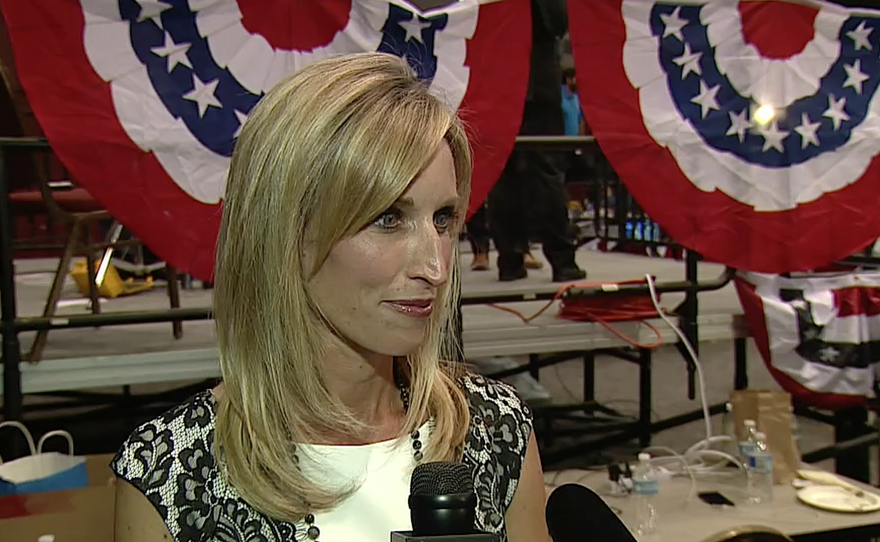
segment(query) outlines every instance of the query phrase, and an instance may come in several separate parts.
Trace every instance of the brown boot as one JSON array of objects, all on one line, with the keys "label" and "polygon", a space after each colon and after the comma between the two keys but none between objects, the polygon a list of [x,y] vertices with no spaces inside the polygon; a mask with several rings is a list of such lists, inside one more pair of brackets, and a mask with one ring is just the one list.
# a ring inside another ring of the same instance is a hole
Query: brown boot
[{"label": "brown boot", "polygon": [[475,253],[472,261],[471,268],[472,271],[485,271],[489,270],[489,261],[488,254],[484,253]]},{"label": "brown boot", "polygon": [[542,261],[536,259],[532,256],[530,252],[526,252],[524,255],[524,264],[525,268],[535,270],[542,269],[544,265]]}]

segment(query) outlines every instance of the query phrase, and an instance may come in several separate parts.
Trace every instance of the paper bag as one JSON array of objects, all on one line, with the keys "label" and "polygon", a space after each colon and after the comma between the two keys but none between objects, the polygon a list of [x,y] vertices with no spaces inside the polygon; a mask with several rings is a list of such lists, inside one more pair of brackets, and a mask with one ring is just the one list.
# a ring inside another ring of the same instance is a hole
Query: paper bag
[{"label": "paper bag", "polygon": [[[80,489],[88,486],[88,474],[85,457],[74,457],[72,436],[64,431],[53,431],[44,435],[36,446],[30,433],[23,424],[13,421],[0,422],[0,428],[7,427],[17,428],[25,435],[31,455],[5,463],[0,459],[0,496],[16,495],[55,491]],[[56,436],[66,437],[69,445],[69,455],[52,452],[43,452],[42,448],[47,439]]]},{"label": "paper bag", "polygon": [[742,442],[746,437],[744,422],[747,419],[755,420],[758,431],[766,434],[768,444],[773,457],[774,485],[789,484],[796,476],[796,471],[801,465],[801,456],[792,434],[791,395],[782,391],[760,390],[733,390],[730,396],[733,409],[737,440]]}]

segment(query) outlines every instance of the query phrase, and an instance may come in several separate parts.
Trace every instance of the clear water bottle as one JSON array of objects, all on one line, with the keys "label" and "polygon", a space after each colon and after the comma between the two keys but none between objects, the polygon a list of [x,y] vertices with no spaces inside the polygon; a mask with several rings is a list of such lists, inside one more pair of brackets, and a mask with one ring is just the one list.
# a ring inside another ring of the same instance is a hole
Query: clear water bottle
[{"label": "clear water bottle", "polygon": [[636,529],[639,534],[649,534],[655,532],[657,527],[658,517],[656,506],[656,500],[659,493],[659,482],[651,462],[651,456],[646,453],[638,454],[639,463],[633,473],[633,492],[636,499]]},{"label": "clear water bottle", "polygon": [[760,431],[755,434],[755,444],[749,456],[748,462],[749,480],[749,501],[757,504],[771,502],[773,497],[773,458],[767,443],[766,435]]},{"label": "clear water bottle", "polygon": [[747,464],[749,458],[754,448],[755,444],[757,429],[755,420],[745,419],[743,424],[745,428],[745,434],[743,439],[739,443],[739,454],[743,462]]}]

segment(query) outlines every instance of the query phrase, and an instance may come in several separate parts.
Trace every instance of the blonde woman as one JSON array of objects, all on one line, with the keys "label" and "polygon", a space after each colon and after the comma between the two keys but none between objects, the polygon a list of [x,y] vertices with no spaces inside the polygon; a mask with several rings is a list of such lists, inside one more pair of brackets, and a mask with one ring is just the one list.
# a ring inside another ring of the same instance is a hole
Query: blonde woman
[{"label": "blonde woman", "polygon": [[116,515],[117,541],[130,542],[173,540],[386,542],[390,531],[411,528],[407,501],[411,472],[420,461],[462,461],[473,469],[477,499],[476,527],[513,542],[546,542],[543,479],[529,411],[509,387],[468,373],[442,360],[457,288],[457,241],[469,193],[470,155],[465,133],[454,112],[433,96],[403,60],[389,55],[371,53],[335,58],[310,65],[277,85],[256,106],[241,132],[230,167],[218,247],[214,301],[223,383],[135,430],[111,464],[119,478]]}]

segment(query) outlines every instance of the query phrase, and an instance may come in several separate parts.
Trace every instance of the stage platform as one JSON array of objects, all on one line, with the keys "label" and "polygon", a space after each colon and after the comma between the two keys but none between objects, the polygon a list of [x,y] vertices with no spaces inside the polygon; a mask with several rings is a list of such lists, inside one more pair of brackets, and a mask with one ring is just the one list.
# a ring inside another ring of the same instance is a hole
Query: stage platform
[{"label": "stage platform", "polygon": [[[178,341],[173,338],[170,324],[146,324],[89,329],[58,330],[50,332],[42,362],[22,365],[23,391],[28,393],[84,389],[97,387],[193,380],[219,376],[212,321],[193,321],[184,323],[184,337]],[[625,345],[620,339],[599,324],[570,322],[556,317],[557,307],[552,307],[536,320],[525,325],[517,316],[487,305],[464,305],[463,343],[466,359],[599,349]],[[590,272],[586,282],[609,282],[641,278],[650,272],[659,283],[684,280],[684,263],[673,260],[581,250],[577,253],[579,264]],[[549,267],[531,272],[527,279],[504,283],[497,281],[497,271],[470,272],[470,254],[462,254],[462,292],[465,299],[515,293],[526,297],[531,294],[554,292],[561,285],[552,283]],[[741,334],[740,307],[731,284],[720,290],[699,294],[699,340],[727,340]],[[16,262],[17,303],[19,316],[39,316],[55,262],[50,260],[22,260]],[[102,312],[160,309],[168,307],[164,286],[160,284],[152,291],[128,297],[102,301]],[[194,288],[181,291],[181,305],[185,308],[210,307],[212,291]],[[632,322],[615,325],[622,332],[638,341],[651,342],[654,337],[647,327]],[[525,315],[532,315],[545,305],[546,301],[527,301],[507,304]],[[721,265],[699,264],[700,281],[714,280],[724,271]],[[658,318],[653,324],[662,332],[664,343],[675,342],[674,332]],[[86,305],[74,304],[59,310],[58,317],[85,313]],[[65,285],[63,300],[82,301],[70,279]],[[663,307],[674,308],[683,298],[683,294],[667,294],[662,299]],[[22,352],[29,348],[34,333],[21,333]]]}]

